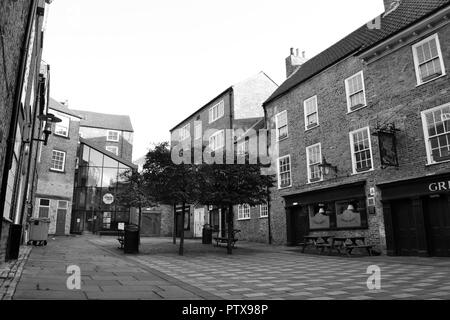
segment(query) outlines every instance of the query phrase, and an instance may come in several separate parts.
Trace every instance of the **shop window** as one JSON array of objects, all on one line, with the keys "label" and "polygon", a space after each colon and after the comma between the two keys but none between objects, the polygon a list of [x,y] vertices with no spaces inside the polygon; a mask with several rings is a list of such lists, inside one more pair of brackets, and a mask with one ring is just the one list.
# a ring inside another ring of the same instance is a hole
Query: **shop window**
[{"label": "shop window", "polygon": [[334,212],[332,204],[317,204],[315,205],[308,205],[309,226],[311,230],[326,230],[331,228],[331,218]]},{"label": "shop window", "polygon": [[413,54],[414,58],[417,81],[418,85],[431,81],[445,74],[445,70],[444,63],[439,41],[438,35],[435,34],[427,38],[414,45],[413,46]]},{"label": "shop window", "polygon": [[432,164],[446,161],[450,161],[450,103],[445,105],[441,106],[422,112],[422,118],[428,159],[428,163]]},{"label": "shop window", "polygon": [[304,101],[304,105],[305,125],[305,130],[308,130],[315,127],[319,125],[318,112],[317,96],[308,99]]},{"label": "shop window", "polygon": [[39,218],[47,218],[49,217],[50,207],[50,199],[39,199],[39,207],[38,212]]},{"label": "shop window", "polygon": [[350,142],[351,148],[353,169],[353,173],[360,173],[372,170],[373,168],[373,161],[371,143],[369,131],[368,127],[361,129],[350,133]]},{"label": "shop window", "polygon": [[367,222],[365,201],[361,200],[357,201],[346,201],[336,202],[336,227],[339,229],[344,229],[361,228],[367,226]]},{"label": "shop window", "polygon": [[364,83],[364,78],[362,71],[345,80],[345,84],[347,97],[348,113],[362,108],[366,106],[365,88]]},{"label": "shop window", "polygon": [[287,115],[287,111],[283,111],[275,116],[276,128],[277,140],[279,141],[284,139],[288,137],[288,126]]}]

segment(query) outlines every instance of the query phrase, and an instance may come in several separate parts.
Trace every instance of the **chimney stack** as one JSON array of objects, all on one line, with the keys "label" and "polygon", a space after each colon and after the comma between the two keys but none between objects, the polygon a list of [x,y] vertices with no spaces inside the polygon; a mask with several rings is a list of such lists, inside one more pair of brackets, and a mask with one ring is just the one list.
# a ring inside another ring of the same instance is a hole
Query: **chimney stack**
[{"label": "chimney stack", "polygon": [[297,48],[294,53],[294,48],[290,48],[290,54],[291,55],[286,58],[286,77],[288,78],[302,65],[307,61],[305,51],[302,51],[301,55],[300,56],[300,52],[298,48]]}]

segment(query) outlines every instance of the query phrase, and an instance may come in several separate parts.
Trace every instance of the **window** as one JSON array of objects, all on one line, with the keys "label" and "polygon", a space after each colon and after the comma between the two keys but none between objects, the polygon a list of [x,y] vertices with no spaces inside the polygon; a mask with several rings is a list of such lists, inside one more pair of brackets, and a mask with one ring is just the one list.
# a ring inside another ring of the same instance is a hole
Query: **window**
[{"label": "window", "polygon": [[267,203],[265,204],[260,205],[260,218],[264,218],[268,217],[268,205]]},{"label": "window", "polygon": [[62,121],[60,122],[55,124],[55,135],[66,137],[68,137],[70,120],[69,118],[59,114],[57,115]]},{"label": "window", "polygon": [[53,150],[52,154],[51,165],[51,169],[57,171],[63,172],[65,168],[65,161],[66,153],[62,151],[54,150]]},{"label": "window", "polygon": [[278,141],[284,139],[288,137],[288,128],[287,115],[287,111],[284,111],[276,115],[276,128]]},{"label": "window", "polygon": [[445,74],[445,69],[440,46],[439,39],[437,34],[429,37],[414,45],[413,46],[413,54],[414,58],[417,81],[418,85],[428,82],[440,76]]},{"label": "window", "polygon": [[240,155],[245,155],[249,153],[249,140],[244,138],[244,139],[238,142],[237,145],[237,154]]},{"label": "window", "polygon": [[238,205],[238,220],[246,220],[250,219],[250,205],[246,204],[242,204],[244,205]]},{"label": "window", "polygon": [[364,83],[363,71],[362,71],[345,80],[346,92],[347,96],[348,112],[351,112],[357,110],[366,106],[365,88]]},{"label": "window", "polygon": [[224,132],[225,131],[221,130],[210,136],[209,141],[209,146],[212,151],[215,151],[219,149],[224,147]]},{"label": "window", "polygon": [[194,138],[195,140],[203,138],[202,137],[202,123],[198,121],[196,121],[194,125]]},{"label": "window", "polygon": [[450,103],[445,105],[441,106],[422,112],[422,117],[427,154],[429,164],[432,164],[450,160]]},{"label": "window", "polygon": [[224,116],[224,102],[223,100],[209,109],[209,123],[211,123],[219,119]]},{"label": "window", "polygon": [[369,128],[367,127],[350,133],[350,140],[352,156],[353,172],[358,173],[365,172],[373,169],[372,155],[372,151],[370,137]]},{"label": "window", "polygon": [[318,116],[317,96],[308,99],[304,101],[304,105],[305,125],[305,130],[307,130],[315,127],[319,125]]},{"label": "window", "polygon": [[47,218],[49,217],[50,207],[50,200],[48,199],[39,199],[39,208],[38,210],[39,218]]},{"label": "window", "polygon": [[111,212],[104,212],[103,215],[103,219],[102,223],[103,225],[103,229],[110,229],[111,227],[111,221],[112,216]]},{"label": "window", "polygon": [[307,166],[308,178],[308,182],[310,183],[320,181],[322,180],[322,172],[319,166],[322,162],[321,147],[321,143],[314,145],[307,148],[306,147],[307,160],[308,168]]},{"label": "window", "polygon": [[117,157],[118,155],[118,147],[116,146],[106,146],[106,150],[116,155]]},{"label": "window", "polygon": [[291,170],[290,159],[290,155],[278,159],[280,160],[279,161],[278,174],[278,184],[279,188],[286,188],[291,186]]},{"label": "window", "polygon": [[190,138],[190,124],[187,124],[181,128],[180,131],[180,141],[183,141]]},{"label": "window", "polygon": [[108,130],[107,133],[107,141],[118,142],[119,140],[119,131]]}]

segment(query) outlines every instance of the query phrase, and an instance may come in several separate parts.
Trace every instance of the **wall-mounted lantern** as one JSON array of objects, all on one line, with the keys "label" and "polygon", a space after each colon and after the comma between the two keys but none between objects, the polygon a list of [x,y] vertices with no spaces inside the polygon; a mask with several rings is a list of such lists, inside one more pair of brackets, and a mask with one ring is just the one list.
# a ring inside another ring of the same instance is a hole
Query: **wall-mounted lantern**
[{"label": "wall-mounted lantern", "polygon": [[47,144],[49,135],[52,133],[52,123],[57,123],[62,122],[62,120],[54,115],[50,113],[45,114],[47,115],[41,115],[37,118],[41,121],[45,121],[45,126],[43,131],[44,135],[44,139],[33,139],[33,141],[40,141],[44,142],[45,147]]},{"label": "wall-mounted lantern", "polygon": [[336,176],[338,172],[338,170],[337,166],[333,166],[332,164],[328,163],[324,156],[321,164],[319,164],[319,168],[321,169],[323,175],[327,176],[333,171]]}]

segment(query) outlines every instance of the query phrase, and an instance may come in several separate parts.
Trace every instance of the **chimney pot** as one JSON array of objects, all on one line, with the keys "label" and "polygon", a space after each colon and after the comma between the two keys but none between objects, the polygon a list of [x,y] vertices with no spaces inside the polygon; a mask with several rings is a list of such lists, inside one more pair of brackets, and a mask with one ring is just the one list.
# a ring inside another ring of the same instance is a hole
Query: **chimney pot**
[{"label": "chimney pot", "polygon": [[290,55],[294,55],[294,48],[290,48]]}]

